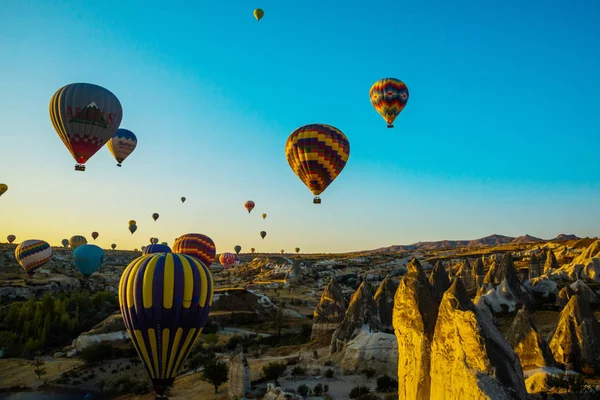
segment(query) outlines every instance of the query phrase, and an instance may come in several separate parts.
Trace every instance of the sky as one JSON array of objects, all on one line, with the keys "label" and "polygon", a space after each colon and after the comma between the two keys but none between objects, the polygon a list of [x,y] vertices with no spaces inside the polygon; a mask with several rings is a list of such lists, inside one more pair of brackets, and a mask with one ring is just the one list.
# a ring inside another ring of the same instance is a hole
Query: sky
[{"label": "sky", "polygon": [[[175,238],[190,231],[210,235],[220,252],[231,251],[236,244],[259,251],[344,252],[443,239],[472,239],[494,234],[551,238],[560,233],[574,233],[581,237],[600,235],[600,95],[600,1],[585,1],[374,1],[370,2],[317,0],[255,1],[39,1],[3,0],[0,4],[0,180],[10,188],[0,199],[0,240],[13,233],[18,240],[43,239],[54,245],[78,233],[92,242],[91,231],[100,232],[96,244],[107,249],[113,242],[121,249],[141,248],[152,236],[171,244]],[[89,82],[110,89],[124,106],[121,127],[134,131],[139,145],[120,169],[106,147],[86,162],[86,172],[73,171],[75,162],[52,127],[48,112],[49,99],[63,84]],[[343,171],[321,196],[323,204],[313,205],[311,192],[293,173],[284,156],[285,140],[294,129],[309,123],[331,124],[344,132],[350,141],[350,160]],[[402,79],[410,90],[409,102],[390,130],[369,102],[369,89],[376,80],[386,77]],[[138,221],[138,231],[132,236],[127,229],[130,218]],[[251,14],[257,6],[266,11],[260,23]],[[251,198],[257,206],[249,215],[242,205]],[[161,215],[156,222],[150,217],[155,211]]]}]

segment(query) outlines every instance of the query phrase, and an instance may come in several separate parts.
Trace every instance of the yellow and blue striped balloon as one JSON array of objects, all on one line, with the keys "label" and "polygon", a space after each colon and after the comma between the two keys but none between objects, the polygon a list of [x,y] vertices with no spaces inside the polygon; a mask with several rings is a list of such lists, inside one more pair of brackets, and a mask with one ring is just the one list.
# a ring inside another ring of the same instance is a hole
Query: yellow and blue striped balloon
[{"label": "yellow and blue striped balloon", "polygon": [[71,248],[71,249],[75,250],[76,249],[80,246],[84,245],[88,243],[86,238],[84,236],[80,235],[73,235],[69,240],[69,244]]},{"label": "yellow and blue striped balloon", "polygon": [[126,329],[153,382],[156,394],[162,396],[168,386],[172,385],[179,369],[199,336],[208,318],[213,296],[213,278],[208,268],[196,258],[182,254],[166,253],[158,253],[141,256],[132,261],[122,274],[119,285],[119,302]]}]

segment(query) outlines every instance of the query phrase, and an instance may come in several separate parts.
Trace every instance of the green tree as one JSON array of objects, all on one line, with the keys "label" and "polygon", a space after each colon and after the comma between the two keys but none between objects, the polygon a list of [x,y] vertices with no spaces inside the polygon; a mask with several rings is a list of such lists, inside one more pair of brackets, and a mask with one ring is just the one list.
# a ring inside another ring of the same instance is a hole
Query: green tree
[{"label": "green tree", "polygon": [[270,363],[262,368],[264,376],[268,380],[273,380],[276,386],[279,386],[278,379],[282,376],[285,371],[286,367],[285,363],[270,362]]},{"label": "green tree", "polygon": [[45,363],[44,361],[38,358],[36,358],[34,362],[32,364],[34,367],[34,372],[37,376],[38,380],[41,379],[41,376],[45,375],[47,372],[45,368],[42,368]]},{"label": "green tree", "polygon": [[0,354],[1,352],[0,358],[5,357],[3,358],[16,357],[21,354],[21,346],[20,339],[16,333],[8,331],[0,331]]},{"label": "green tree", "polygon": [[215,361],[217,362],[212,362],[205,365],[202,376],[203,376],[203,379],[211,384],[215,387],[215,393],[218,393],[218,389],[223,383],[227,382],[228,378],[228,373],[229,369],[226,363],[221,361]]},{"label": "green tree", "polygon": [[281,331],[283,327],[283,313],[280,307],[277,311],[274,322],[274,326],[277,332],[278,337],[281,337]]}]

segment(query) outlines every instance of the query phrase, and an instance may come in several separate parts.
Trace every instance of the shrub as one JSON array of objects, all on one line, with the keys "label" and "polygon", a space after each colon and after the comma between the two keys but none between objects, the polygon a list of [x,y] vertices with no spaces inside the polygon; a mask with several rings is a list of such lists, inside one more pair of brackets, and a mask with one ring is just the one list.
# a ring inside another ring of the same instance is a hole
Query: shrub
[{"label": "shrub", "polygon": [[377,379],[377,391],[386,393],[389,392],[394,392],[397,390],[398,386],[398,380],[394,379],[387,375],[383,375]]},{"label": "shrub", "polygon": [[220,386],[228,380],[228,373],[229,369],[227,363],[220,361],[214,361],[205,365],[203,372],[203,379],[213,385],[215,389],[215,393],[217,393]]},{"label": "shrub", "polygon": [[358,399],[363,395],[370,393],[370,391],[368,387],[364,386],[356,386],[350,391],[349,396],[350,399]]},{"label": "shrub", "polygon": [[303,384],[297,387],[297,393],[304,397],[306,397],[308,394],[310,390],[310,389],[307,385]]},{"label": "shrub", "polygon": [[323,385],[320,383],[319,383],[313,387],[313,392],[315,396],[320,396],[323,394],[324,390]]},{"label": "shrub", "polygon": [[329,385],[328,384],[324,384],[323,389],[325,393],[328,393],[329,389]]},{"label": "shrub", "polygon": [[271,362],[262,368],[265,378],[269,380],[273,380],[276,386],[279,386],[278,379],[284,374],[286,367],[286,363],[281,363]]},{"label": "shrub", "polygon": [[83,349],[80,354],[80,358],[88,365],[99,363],[111,357],[113,353],[113,347],[109,343],[105,342],[98,342]]},{"label": "shrub", "polygon": [[292,375],[294,379],[294,381],[297,376],[305,375],[306,372],[305,369],[300,366],[295,366],[292,370]]},{"label": "shrub", "polygon": [[367,377],[369,379],[375,376],[376,371],[372,368],[368,367],[361,370],[361,373]]},{"label": "shrub", "polygon": [[325,377],[328,378],[333,378],[334,374],[334,371],[330,368],[325,371]]}]

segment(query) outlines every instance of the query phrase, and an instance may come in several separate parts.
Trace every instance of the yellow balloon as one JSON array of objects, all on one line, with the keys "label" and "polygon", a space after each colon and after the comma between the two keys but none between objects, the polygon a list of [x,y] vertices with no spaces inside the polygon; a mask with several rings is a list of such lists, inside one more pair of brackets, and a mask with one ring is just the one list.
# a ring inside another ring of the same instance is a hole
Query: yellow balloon
[{"label": "yellow balloon", "polygon": [[8,189],[8,186],[5,184],[0,184],[0,196],[5,193]]},{"label": "yellow balloon", "polygon": [[135,225],[137,224],[135,220],[130,220],[128,224],[130,225],[128,226]]},{"label": "yellow balloon", "polygon": [[258,8],[254,10],[254,15],[258,22],[259,21],[263,18],[264,14],[264,11],[262,9]]}]

